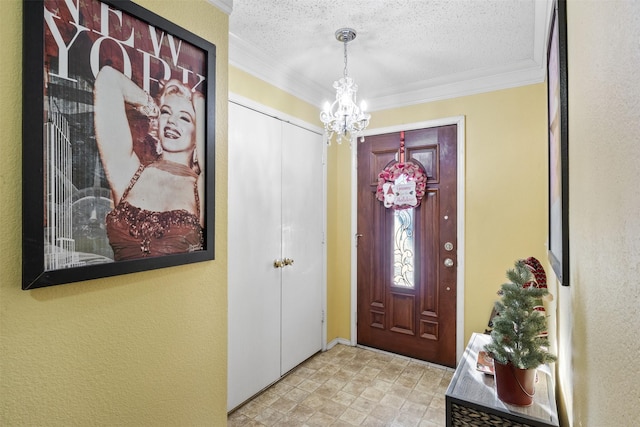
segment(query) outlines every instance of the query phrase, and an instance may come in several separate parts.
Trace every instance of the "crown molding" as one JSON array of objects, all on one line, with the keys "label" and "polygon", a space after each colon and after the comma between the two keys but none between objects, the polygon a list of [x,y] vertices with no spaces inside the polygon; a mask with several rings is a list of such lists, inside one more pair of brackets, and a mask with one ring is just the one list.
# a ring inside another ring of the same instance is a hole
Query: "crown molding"
[{"label": "crown molding", "polygon": [[534,84],[543,82],[545,78],[545,70],[543,66],[531,60],[514,66],[492,69],[490,73],[485,73],[481,75],[477,72],[465,73],[452,76],[443,81],[435,82],[426,81],[405,87],[392,93],[366,98],[370,111],[376,111],[454,98]]},{"label": "crown molding", "polygon": [[234,34],[230,32],[229,37],[229,64],[238,68],[276,87],[313,105],[320,106],[323,100],[332,98],[336,95],[331,93],[331,88],[324,88],[301,75],[294,73],[289,69],[282,66],[259,50],[242,40]]},{"label": "crown molding", "polygon": [[208,0],[209,2],[221,10],[228,15],[230,15],[233,9],[233,0]]}]

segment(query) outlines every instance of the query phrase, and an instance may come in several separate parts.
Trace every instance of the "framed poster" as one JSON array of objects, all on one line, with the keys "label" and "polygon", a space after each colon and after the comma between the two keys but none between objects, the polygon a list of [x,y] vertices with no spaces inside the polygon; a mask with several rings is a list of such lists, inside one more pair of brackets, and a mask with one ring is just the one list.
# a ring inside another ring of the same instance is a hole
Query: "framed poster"
[{"label": "framed poster", "polygon": [[549,145],[549,214],[548,253],[550,262],[555,273],[562,285],[569,286],[569,222],[568,211],[569,207],[568,190],[568,102],[567,57],[566,4],[565,0],[558,0],[555,4],[551,23],[547,62]]},{"label": "framed poster", "polygon": [[23,290],[214,259],[214,225],[215,45],[129,1],[97,0],[24,0],[23,97]]}]

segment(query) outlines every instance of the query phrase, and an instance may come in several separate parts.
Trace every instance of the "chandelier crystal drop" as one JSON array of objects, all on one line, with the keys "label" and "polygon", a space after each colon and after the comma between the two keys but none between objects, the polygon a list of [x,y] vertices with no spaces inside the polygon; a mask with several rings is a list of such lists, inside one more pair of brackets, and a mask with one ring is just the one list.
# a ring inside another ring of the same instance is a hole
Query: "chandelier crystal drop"
[{"label": "chandelier crystal drop", "polygon": [[356,31],[350,28],[343,28],[336,31],[335,36],[337,40],[343,43],[344,49],[344,73],[342,78],[334,82],[333,87],[336,91],[335,101],[332,103],[327,102],[324,107],[320,115],[320,119],[324,124],[325,133],[328,145],[334,134],[337,135],[337,142],[340,144],[344,138],[354,141],[359,135],[364,142],[364,137],[361,132],[368,126],[371,115],[366,113],[366,104],[363,100],[359,107],[356,102],[357,98],[356,95],[358,87],[352,78],[348,76],[347,61],[347,43],[356,38]]}]

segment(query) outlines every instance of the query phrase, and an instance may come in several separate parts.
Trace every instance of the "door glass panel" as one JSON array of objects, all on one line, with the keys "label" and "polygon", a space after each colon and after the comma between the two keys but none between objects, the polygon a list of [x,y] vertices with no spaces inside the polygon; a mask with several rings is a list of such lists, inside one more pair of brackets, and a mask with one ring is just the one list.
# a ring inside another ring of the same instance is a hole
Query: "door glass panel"
[{"label": "door glass panel", "polygon": [[414,209],[394,210],[393,259],[393,278],[392,282],[393,286],[414,289],[414,255],[415,251],[414,236]]}]

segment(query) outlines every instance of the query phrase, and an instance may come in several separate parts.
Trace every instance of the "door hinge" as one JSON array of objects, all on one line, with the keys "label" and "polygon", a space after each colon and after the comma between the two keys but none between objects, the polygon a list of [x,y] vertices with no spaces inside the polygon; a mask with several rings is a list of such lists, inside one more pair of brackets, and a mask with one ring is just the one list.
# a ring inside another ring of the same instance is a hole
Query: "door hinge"
[{"label": "door hinge", "polygon": [[323,309],[321,312],[321,323],[324,324],[325,320],[325,312]]}]

